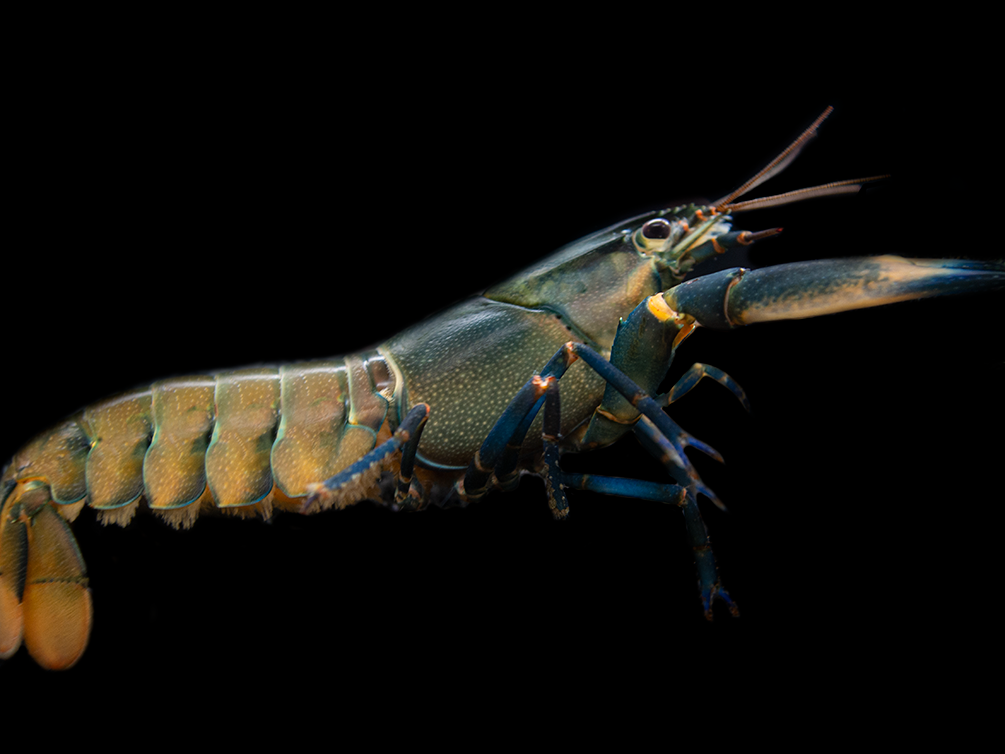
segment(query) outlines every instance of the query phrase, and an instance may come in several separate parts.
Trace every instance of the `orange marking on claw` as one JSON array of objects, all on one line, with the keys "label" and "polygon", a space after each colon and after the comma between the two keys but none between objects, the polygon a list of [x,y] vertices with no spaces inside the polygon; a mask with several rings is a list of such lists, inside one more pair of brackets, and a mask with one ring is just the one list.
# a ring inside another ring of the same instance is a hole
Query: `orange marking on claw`
[{"label": "orange marking on claw", "polygon": [[666,322],[667,320],[675,318],[677,313],[667,304],[662,294],[656,294],[647,298],[647,309],[661,322]]}]

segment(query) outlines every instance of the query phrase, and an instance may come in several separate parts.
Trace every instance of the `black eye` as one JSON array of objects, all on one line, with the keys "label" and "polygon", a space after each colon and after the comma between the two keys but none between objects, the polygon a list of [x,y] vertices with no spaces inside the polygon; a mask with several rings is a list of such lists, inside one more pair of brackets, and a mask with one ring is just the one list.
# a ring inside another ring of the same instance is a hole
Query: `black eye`
[{"label": "black eye", "polygon": [[650,239],[662,239],[669,238],[671,234],[671,226],[669,222],[662,218],[658,218],[649,221],[644,224],[641,229],[643,237]]}]

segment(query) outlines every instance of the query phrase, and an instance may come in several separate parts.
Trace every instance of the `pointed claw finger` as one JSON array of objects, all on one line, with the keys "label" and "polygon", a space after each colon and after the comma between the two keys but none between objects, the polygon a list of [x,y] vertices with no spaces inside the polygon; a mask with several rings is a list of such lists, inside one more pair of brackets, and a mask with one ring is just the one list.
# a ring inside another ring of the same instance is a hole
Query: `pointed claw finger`
[{"label": "pointed claw finger", "polygon": [[697,449],[719,462],[724,464],[724,460],[720,453],[709,445],[698,439],[688,434],[684,434],[681,438],[684,444]]},{"label": "pointed claw finger", "polygon": [[732,599],[729,592],[724,589],[722,583],[718,581],[707,589],[701,589],[701,606],[705,611],[705,620],[714,620],[715,616],[712,613],[712,608],[717,599],[721,599],[729,609],[731,615],[736,618],[740,617],[740,607]]},{"label": "pointed claw finger", "polygon": [[701,594],[705,618],[709,621],[713,621],[714,619],[712,608],[715,600],[718,599],[724,602],[733,617],[739,617],[739,610],[737,605],[730,597],[727,591],[723,588],[719,582],[716,582],[707,592],[703,591],[702,596]]},{"label": "pointed claw finger", "polygon": [[702,494],[707,498],[719,509],[724,512],[728,512],[727,507],[709,487],[699,480],[696,480],[695,487],[698,493]]},{"label": "pointed claw finger", "polygon": [[718,368],[705,365],[705,373],[717,382],[725,387],[733,393],[747,412],[751,411],[750,402],[743,388],[729,375]]}]

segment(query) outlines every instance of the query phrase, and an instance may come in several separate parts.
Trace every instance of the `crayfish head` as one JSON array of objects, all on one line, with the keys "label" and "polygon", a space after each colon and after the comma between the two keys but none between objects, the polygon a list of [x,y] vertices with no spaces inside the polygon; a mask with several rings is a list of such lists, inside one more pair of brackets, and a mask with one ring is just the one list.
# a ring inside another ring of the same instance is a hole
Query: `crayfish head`
[{"label": "crayfish head", "polygon": [[626,318],[640,301],[662,289],[660,274],[656,268],[653,255],[639,252],[632,240],[633,234],[642,223],[658,214],[649,213],[590,235],[560,249],[530,268],[487,290],[484,295],[493,300],[529,308],[540,309],[556,314],[575,335],[600,350],[609,350],[617,333],[617,324],[620,318]]}]

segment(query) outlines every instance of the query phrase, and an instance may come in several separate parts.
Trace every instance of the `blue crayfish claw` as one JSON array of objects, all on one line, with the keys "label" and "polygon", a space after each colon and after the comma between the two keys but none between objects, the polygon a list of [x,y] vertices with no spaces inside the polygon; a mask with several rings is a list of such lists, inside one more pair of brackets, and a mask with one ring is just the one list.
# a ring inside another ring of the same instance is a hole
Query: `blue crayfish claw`
[{"label": "blue crayfish claw", "polygon": [[949,259],[920,260],[887,255],[793,263],[753,270],[733,268],[682,283],[663,294],[667,304],[676,312],[691,316],[703,327],[725,329],[760,322],[807,318],[910,300],[965,293],[977,293],[1005,288],[1005,263]]}]

